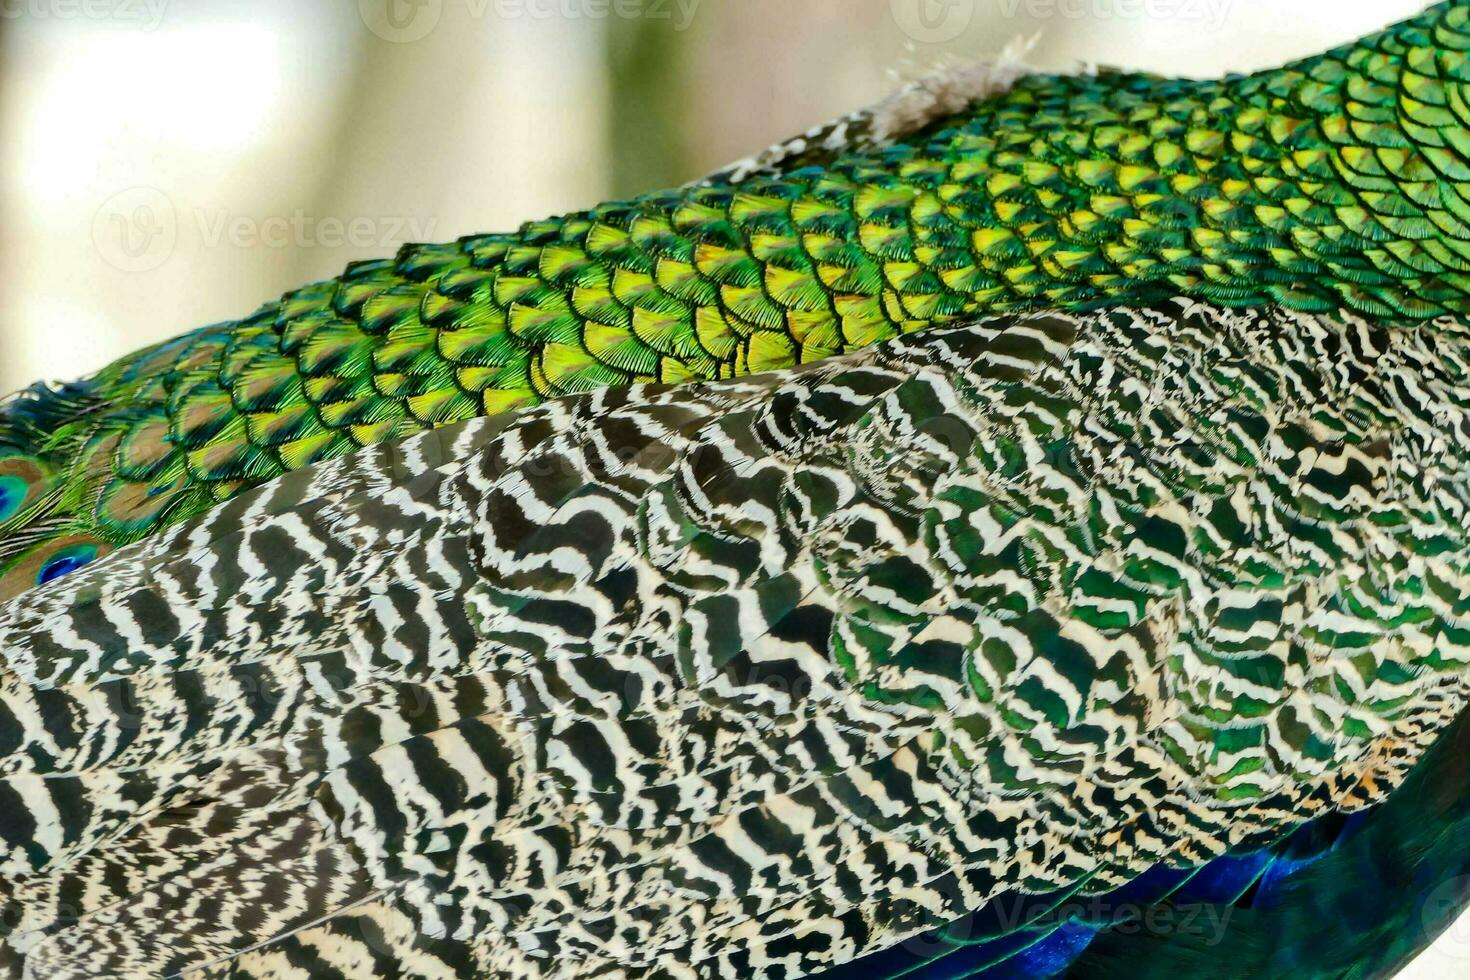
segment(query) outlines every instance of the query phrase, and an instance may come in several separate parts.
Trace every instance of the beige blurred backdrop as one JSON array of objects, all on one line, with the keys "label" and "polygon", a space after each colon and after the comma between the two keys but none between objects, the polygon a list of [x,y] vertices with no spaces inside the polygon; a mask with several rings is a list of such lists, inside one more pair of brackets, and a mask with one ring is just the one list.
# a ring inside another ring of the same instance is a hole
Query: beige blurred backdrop
[{"label": "beige blurred backdrop", "polygon": [[[1030,61],[1057,70],[1088,61],[1192,76],[1255,69],[1340,43],[1422,9],[1420,0],[325,0],[0,0],[0,393],[32,381],[80,376],[141,345],[210,321],[237,317],[290,287],[338,273],[349,260],[389,255],[405,240],[444,240],[683,181],[883,95],[944,59],[992,56],[1013,37],[1039,35]],[[1415,979],[1470,976],[1469,919],[1404,974]]]},{"label": "beige blurred backdrop", "polygon": [[39,379],[76,378],[137,347],[204,323],[243,315],[287,288],[338,273],[348,260],[389,255],[405,240],[447,240],[686,180],[884,94],[939,61],[994,55],[1013,37],[1040,35],[1030,60],[1051,69],[1093,61],[1185,75],[1258,68],[1341,42],[1419,9],[1412,0],[779,0],[0,0],[0,393]]}]

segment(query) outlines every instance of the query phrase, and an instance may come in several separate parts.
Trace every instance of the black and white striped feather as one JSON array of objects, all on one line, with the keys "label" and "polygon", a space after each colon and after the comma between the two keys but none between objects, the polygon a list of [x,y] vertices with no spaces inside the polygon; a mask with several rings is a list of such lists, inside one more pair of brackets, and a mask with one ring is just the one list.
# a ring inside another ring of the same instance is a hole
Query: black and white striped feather
[{"label": "black and white striped feather", "polygon": [[910,336],[790,372],[705,384],[601,390],[373,448],[287,476],[0,608],[0,963],[33,976],[158,975],[798,976],[889,946],[1010,890],[1109,889],[1158,864],[1193,865],[1326,813],[1381,801],[1465,703],[1466,647],[1470,331],[1455,322],[1411,331],[1276,311],[1235,312],[1183,302],[1154,309],[1004,317]]}]

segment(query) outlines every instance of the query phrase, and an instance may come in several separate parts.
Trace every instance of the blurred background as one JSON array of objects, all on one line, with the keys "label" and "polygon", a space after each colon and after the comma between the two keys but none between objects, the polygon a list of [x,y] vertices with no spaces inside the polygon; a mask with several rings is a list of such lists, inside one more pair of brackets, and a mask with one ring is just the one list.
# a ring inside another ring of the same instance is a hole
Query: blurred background
[{"label": "blurred background", "polygon": [[79,377],[144,344],[204,323],[242,315],[289,288],[338,273],[349,260],[389,255],[406,240],[447,240],[690,179],[881,96],[947,59],[993,56],[1015,36],[1039,35],[1030,61],[1057,70],[1090,61],[1193,76],[1268,66],[1357,36],[1421,9],[1418,0],[952,0],[150,0],[0,0],[0,394],[35,380]]},{"label": "blurred background", "polygon": [[[1050,70],[1097,62],[1189,76],[1261,68],[1345,41],[1423,9],[1421,0],[924,0],[170,0],[0,0],[0,393],[37,379],[78,377],[137,347],[210,321],[237,317],[290,287],[338,273],[349,260],[389,255],[405,240],[447,240],[687,180],[885,94],[945,60],[992,56],[1017,35],[1038,37],[1029,61]],[[1404,974],[1414,979],[1470,975],[1470,919]]]}]

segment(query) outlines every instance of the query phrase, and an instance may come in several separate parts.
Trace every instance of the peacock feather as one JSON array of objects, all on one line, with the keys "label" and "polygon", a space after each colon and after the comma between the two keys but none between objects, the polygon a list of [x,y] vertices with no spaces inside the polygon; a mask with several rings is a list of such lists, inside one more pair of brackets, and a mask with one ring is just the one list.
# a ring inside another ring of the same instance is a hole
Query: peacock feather
[{"label": "peacock feather", "polygon": [[789,368],[930,326],[993,312],[1156,302],[1177,294],[1239,309],[1271,303],[1302,312],[1350,311],[1386,322],[1413,322],[1470,310],[1470,5],[1454,1],[1357,43],[1274,71],[1201,82],[1116,72],[1062,77],[991,68],[946,72],[882,104],[696,184],[448,244],[406,246],[395,259],[354,264],[341,277],[290,292],[242,320],[214,325],[123,359],[59,397],[39,390],[13,404],[0,422],[0,440],[34,476],[4,491],[0,532],[19,537],[0,595],[31,588],[48,565],[28,557],[63,540],[102,550],[141,538],[285,472],[392,438],[603,386],[716,379]]},{"label": "peacock feather", "polygon": [[1365,40],[1274,71],[1202,82],[1129,74],[1035,75],[1005,65],[948,72],[690,186],[442,246],[418,246],[119,361],[86,381],[17,393],[0,414],[0,968],[19,976],[790,978],[1391,976],[1470,903],[1470,49],[1470,0],[1455,0]]},{"label": "peacock feather", "polygon": [[[914,334],[793,371],[691,385],[606,388],[426,433],[292,473],[27,595],[0,618],[0,737],[9,748],[0,865],[7,879],[8,958],[34,975],[159,975],[226,960],[231,976],[316,975],[636,976],[801,976],[846,962],[866,976],[1001,966],[1046,975],[1083,953],[1105,962],[1130,913],[1166,902],[1256,907],[1299,872],[1342,861],[1401,803],[1423,812],[1443,803],[1393,793],[1463,710],[1470,668],[1465,456],[1438,434],[1469,422],[1470,328],[1448,319],[1428,329],[1177,302],[1151,307],[1003,316]],[[1428,937],[1405,927],[1400,952]]]}]

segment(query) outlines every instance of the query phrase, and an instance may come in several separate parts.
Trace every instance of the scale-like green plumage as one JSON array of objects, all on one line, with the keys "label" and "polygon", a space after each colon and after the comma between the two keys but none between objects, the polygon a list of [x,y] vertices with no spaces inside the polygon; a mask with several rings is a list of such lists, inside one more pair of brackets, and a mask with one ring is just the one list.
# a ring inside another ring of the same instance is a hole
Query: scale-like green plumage
[{"label": "scale-like green plumage", "polygon": [[[792,977],[834,968],[834,978],[1376,976],[1396,970],[1466,903],[1470,657],[1470,422],[1470,0],[1461,0],[1350,47],[1271,73],[1204,83],[1131,76],[1036,77],[956,103],[953,76],[693,186],[449,246],[420,246],[130,358],[79,384],[23,394],[0,409],[0,597],[0,652],[0,968],[44,974]],[[689,387],[618,384],[748,375]],[[140,537],[81,576],[68,573]]]},{"label": "scale-like green plumage", "polygon": [[[969,314],[1037,307],[1071,309],[1184,294],[1235,307],[1273,302],[1300,311],[1348,310],[1391,322],[1470,312],[1470,4],[1454,1],[1361,42],[1273,71],[1215,81],[1182,81],[1131,74],[1030,77],[957,113],[905,132],[901,112],[867,117],[844,145],[798,144],[766,167],[446,245],[406,247],[395,260],[355,264],[341,278],[295,290],[243,320],[209,327],[118,362],[86,382],[78,412],[8,440],[23,482],[0,483],[0,562],[10,563],[0,594],[12,594],[70,568],[78,553],[132,541],[281,473],[395,436],[592,388],[649,379],[677,382],[784,368]],[[19,429],[28,414],[47,414],[45,393],[11,402],[0,424]]]}]

